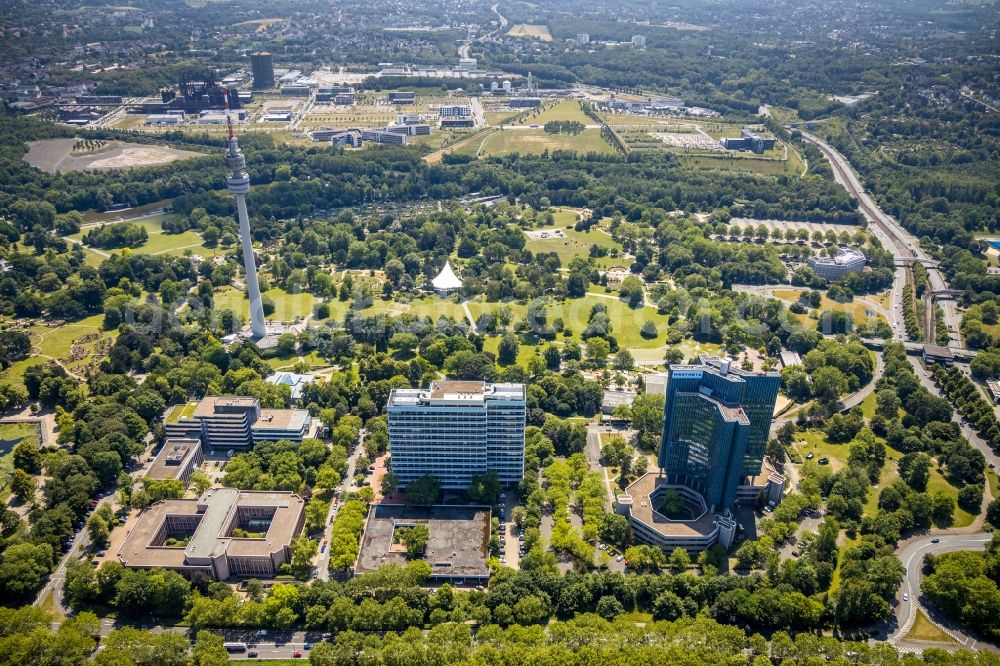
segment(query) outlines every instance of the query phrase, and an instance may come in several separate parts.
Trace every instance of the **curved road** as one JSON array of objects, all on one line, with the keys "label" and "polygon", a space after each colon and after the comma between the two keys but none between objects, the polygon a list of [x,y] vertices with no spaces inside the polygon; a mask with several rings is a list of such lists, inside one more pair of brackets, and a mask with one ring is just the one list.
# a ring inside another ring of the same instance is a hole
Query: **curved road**
[{"label": "curved road", "polygon": [[964,550],[984,550],[992,535],[987,533],[957,534],[953,531],[939,531],[940,535],[930,535],[911,540],[903,545],[896,553],[906,569],[905,578],[900,590],[907,595],[908,600],[903,600],[902,595],[897,599],[896,616],[898,629],[886,640],[902,651],[907,652],[918,652],[928,645],[904,640],[916,618],[918,607],[938,626],[953,638],[961,647],[972,650],[981,647],[994,651],[1000,651],[994,646],[984,643],[979,645],[978,638],[945,620],[938,614],[928,610],[921,602],[920,584],[922,577],[922,563],[925,555]]}]

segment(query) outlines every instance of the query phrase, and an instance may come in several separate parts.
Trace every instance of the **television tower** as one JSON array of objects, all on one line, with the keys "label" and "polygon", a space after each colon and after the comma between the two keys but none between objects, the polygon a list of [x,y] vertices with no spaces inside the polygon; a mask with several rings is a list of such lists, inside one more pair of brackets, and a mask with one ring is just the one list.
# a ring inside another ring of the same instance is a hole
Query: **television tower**
[{"label": "television tower", "polygon": [[251,326],[253,338],[264,338],[267,333],[253,249],[245,196],[249,190],[249,177],[245,171],[246,161],[235,137],[230,115],[228,87],[224,87],[224,108],[226,116],[228,135],[228,146],[226,154],[226,163],[230,171],[227,180],[229,192],[233,194],[236,201],[246,280],[249,293]]}]

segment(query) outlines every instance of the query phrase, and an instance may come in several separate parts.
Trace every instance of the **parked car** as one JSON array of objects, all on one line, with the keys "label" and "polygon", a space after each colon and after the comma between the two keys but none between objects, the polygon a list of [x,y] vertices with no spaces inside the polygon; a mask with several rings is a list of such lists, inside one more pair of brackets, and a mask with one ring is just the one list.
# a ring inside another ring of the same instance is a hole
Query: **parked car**
[{"label": "parked car", "polygon": [[247,655],[248,658],[257,658],[258,656],[258,652],[256,651],[249,651]]}]

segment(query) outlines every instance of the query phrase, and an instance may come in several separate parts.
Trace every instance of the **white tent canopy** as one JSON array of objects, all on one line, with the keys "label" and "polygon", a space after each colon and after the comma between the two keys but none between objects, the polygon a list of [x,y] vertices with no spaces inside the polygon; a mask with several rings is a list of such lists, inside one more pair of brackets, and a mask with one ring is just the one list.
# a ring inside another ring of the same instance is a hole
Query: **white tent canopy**
[{"label": "white tent canopy", "polygon": [[432,280],[432,284],[435,289],[440,292],[454,291],[462,288],[462,283],[455,273],[450,265],[450,262],[446,262],[439,274]]}]

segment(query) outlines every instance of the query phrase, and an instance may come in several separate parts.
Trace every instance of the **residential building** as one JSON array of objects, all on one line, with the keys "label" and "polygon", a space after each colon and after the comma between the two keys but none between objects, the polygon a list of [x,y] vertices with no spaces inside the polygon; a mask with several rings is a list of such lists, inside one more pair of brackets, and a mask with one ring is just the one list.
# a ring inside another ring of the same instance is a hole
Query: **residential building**
[{"label": "residential building", "polygon": [[586,45],[590,43],[590,35],[587,33],[578,33],[576,36],[576,42],[580,45]]},{"label": "residential building", "polygon": [[526,411],[525,388],[524,384],[490,384],[479,381],[458,381],[444,380],[432,382],[428,389],[393,389],[387,407],[392,470],[402,490],[412,482],[427,475],[435,477],[445,490],[466,490],[474,477],[495,470],[501,483],[507,485],[515,484],[523,478]]},{"label": "residential building", "polygon": [[858,249],[839,247],[836,255],[832,256],[818,255],[807,258],[807,265],[820,277],[833,281],[849,273],[862,272],[866,263],[866,256]]},{"label": "residential building", "polygon": [[258,398],[208,396],[199,401],[170,407],[165,414],[164,421],[167,437],[197,439],[207,448],[225,450],[250,448],[255,442],[285,439],[299,442],[307,435],[312,420],[307,410],[273,409],[261,409]]},{"label": "residential building", "polygon": [[477,70],[478,64],[476,58],[460,58],[458,65],[456,68],[458,71],[469,72]]},{"label": "residential building", "polygon": [[646,44],[646,37],[643,35],[634,35],[631,39],[631,43],[634,47],[639,48],[645,48]]},{"label": "residential building", "polygon": [[191,475],[204,460],[200,439],[167,439],[145,474],[145,478],[156,480],[179,480],[186,484]]},{"label": "residential building", "polygon": [[252,87],[257,90],[268,89],[274,88],[275,84],[273,61],[273,57],[270,52],[262,51],[250,55],[252,75],[253,80]]},{"label": "residential building", "polygon": [[278,491],[243,491],[231,488],[209,489],[198,499],[169,499],[158,502],[143,511],[118,552],[119,562],[126,567],[136,569],[170,569],[187,576],[199,572],[217,580],[225,580],[235,576],[274,577],[281,565],[291,561],[291,542],[301,532],[304,522],[304,500],[295,493]]},{"label": "residential building", "polygon": [[760,473],[775,403],[781,380],[779,373],[747,371],[734,367],[730,360],[703,356],[697,365],[671,365],[668,371],[664,421],[659,462],[668,483],[689,488],[702,495],[709,509],[718,511],[729,509],[735,503],[738,486]]}]

